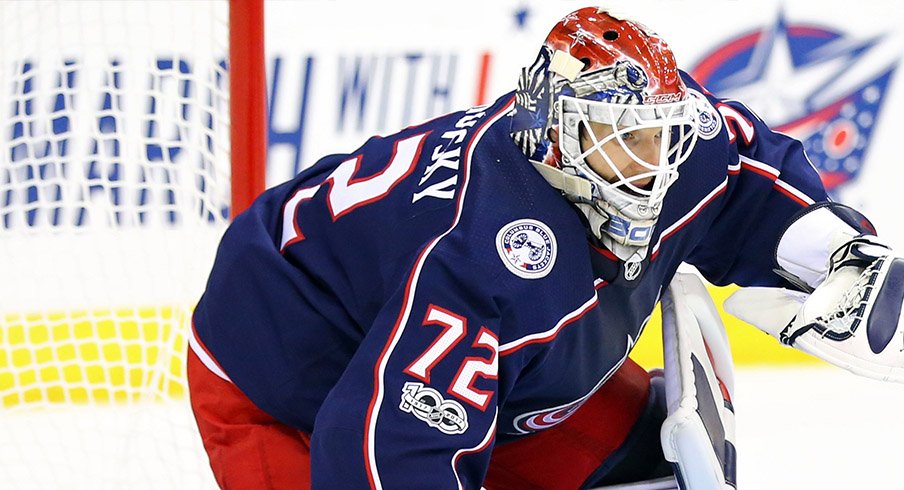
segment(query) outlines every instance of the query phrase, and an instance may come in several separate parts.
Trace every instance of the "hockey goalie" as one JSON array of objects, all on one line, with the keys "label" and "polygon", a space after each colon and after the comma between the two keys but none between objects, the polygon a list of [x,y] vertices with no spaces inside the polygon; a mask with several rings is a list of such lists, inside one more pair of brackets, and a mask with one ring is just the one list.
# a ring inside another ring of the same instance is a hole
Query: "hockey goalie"
[{"label": "hockey goalie", "polygon": [[[891,380],[903,379],[900,329],[903,266],[860,213],[830,201],[800,142],[774,131],[743,104],[711,93],[680,69],[667,42],[643,25],[591,6],[574,11],[556,23],[531,64],[522,69],[514,90],[485,105],[460,110],[390,134],[375,136],[348,153],[325,156],[291,180],[267,190],[225,232],[203,296],[194,312],[188,370],[192,407],[217,481],[225,488],[368,488],[567,489],[604,487],[712,489],[735,485],[731,357],[703,285],[676,274],[681,263],[692,264],[710,283],[745,285],[729,303],[729,310],[792,345],[858,373]],[[660,299],[666,308],[666,367],[651,374],[628,357]]]}]

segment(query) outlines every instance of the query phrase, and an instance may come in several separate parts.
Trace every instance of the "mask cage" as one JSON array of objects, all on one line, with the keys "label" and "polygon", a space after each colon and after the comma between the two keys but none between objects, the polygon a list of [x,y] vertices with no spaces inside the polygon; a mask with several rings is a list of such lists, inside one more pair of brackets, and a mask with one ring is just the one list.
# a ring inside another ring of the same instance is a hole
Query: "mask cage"
[{"label": "mask cage", "polygon": [[[655,208],[661,204],[669,187],[675,182],[678,176],[678,166],[687,160],[697,140],[695,102],[693,98],[673,103],[649,105],[609,103],[561,95],[558,104],[560,146],[565,166],[576,167],[580,174],[594,183],[595,197],[601,197],[604,190],[617,190],[639,204]],[[656,161],[648,161],[638,156],[626,138],[637,135],[633,132],[651,128],[660,130]],[[587,164],[586,158],[594,153],[598,153],[614,175],[611,181],[605,179]],[[613,150],[613,142],[634,162],[619,167],[603,147]],[[582,150],[580,141],[582,127],[591,144]],[[597,135],[591,122],[606,126]],[[639,184],[650,179],[649,184]]]}]

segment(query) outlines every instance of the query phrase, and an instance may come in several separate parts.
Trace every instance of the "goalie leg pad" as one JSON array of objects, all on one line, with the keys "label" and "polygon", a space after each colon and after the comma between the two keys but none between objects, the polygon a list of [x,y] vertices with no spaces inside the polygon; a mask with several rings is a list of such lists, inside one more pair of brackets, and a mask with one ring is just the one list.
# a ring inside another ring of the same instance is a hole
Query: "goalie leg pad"
[{"label": "goalie leg pad", "polygon": [[665,458],[674,463],[676,476],[683,489],[704,490],[718,490],[736,488],[736,459],[734,425],[732,358],[723,326],[710,297],[700,279],[693,275],[677,273],[662,299],[665,372],[669,414],[661,429],[661,439]]}]

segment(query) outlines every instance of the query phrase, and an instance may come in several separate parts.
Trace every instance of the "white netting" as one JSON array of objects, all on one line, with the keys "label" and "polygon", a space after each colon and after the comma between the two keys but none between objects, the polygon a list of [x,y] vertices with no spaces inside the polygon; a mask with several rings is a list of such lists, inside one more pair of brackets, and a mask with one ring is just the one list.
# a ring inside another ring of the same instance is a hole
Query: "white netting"
[{"label": "white netting", "polygon": [[203,488],[213,485],[187,403],[184,358],[191,311],[200,294],[229,211],[229,132],[227,59],[228,41],[228,4],[224,1],[187,0],[173,1],[0,1],[0,233],[0,442],[0,488]]}]

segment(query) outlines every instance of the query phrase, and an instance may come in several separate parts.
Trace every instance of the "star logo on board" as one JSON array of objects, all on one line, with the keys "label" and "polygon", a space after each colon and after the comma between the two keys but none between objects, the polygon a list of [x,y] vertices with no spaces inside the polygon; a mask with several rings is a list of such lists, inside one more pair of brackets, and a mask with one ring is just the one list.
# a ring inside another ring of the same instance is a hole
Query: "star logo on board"
[{"label": "star logo on board", "polygon": [[809,157],[820,174],[826,187],[831,191],[856,178],[862,167],[889,81],[900,62],[900,51],[882,35],[865,39],[857,38],[826,27],[803,23],[789,23],[781,11],[773,25],[742,34],[716,47],[691,70],[692,75],[711,91],[721,96],[744,101],[773,128],[801,140]]}]

